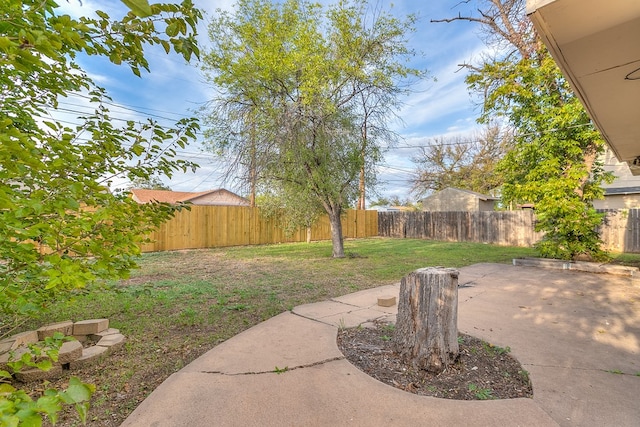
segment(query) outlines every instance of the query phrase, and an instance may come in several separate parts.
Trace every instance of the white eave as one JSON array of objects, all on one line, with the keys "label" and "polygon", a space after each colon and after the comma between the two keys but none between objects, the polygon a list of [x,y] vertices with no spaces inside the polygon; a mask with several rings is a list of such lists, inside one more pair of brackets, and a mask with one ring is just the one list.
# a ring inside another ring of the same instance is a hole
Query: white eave
[{"label": "white eave", "polygon": [[527,12],[547,47],[618,159],[629,164],[634,175],[640,174],[640,0],[527,0]]}]

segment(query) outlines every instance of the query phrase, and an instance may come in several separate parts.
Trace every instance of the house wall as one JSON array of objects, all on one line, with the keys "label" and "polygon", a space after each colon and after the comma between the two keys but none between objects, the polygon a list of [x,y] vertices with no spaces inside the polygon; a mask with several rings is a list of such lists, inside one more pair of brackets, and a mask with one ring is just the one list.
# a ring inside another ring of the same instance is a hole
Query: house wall
[{"label": "house wall", "polygon": [[640,208],[640,194],[629,194],[627,195],[607,195],[604,199],[598,200],[594,200],[593,203],[594,208],[599,209],[635,209]]},{"label": "house wall", "polygon": [[493,211],[495,207],[495,201],[493,200],[482,200],[478,199],[479,205],[479,211]]},{"label": "house wall", "polygon": [[236,206],[248,206],[249,202],[245,199],[234,194],[233,193],[221,190],[211,193],[192,199],[191,198],[191,202],[195,205],[213,206],[217,205]]},{"label": "house wall", "polygon": [[[613,174],[615,178],[613,182],[609,184],[603,184],[602,186],[605,190],[610,189],[636,187],[640,187],[640,176],[634,176],[631,172],[626,162],[619,162],[611,150],[608,147],[598,160],[603,162],[604,172],[609,172]],[[613,194],[605,196],[603,200],[594,200],[593,204],[596,209],[633,209],[640,208],[640,194]]]},{"label": "house wall", "polygon": [[494,200],[483,200],[472,194],[462,191],[458,191],[454,189],[447,188],[423,199],[422,203],[423,211],[441,212],[464,211],[494,211]]},{"label": "house wall", "polygon": [[598,159],[603,162],[604,171],[612,173],[615,177],[614,181],[610,184],[603,184],[602,187],[606,189],[609,188],[634,187],[640,186],[640,176],[634,176],[631,172],[627,163],[625,162],[619,162],[614,153],[607,147],[604,154]]},{"label": "house wall", "polygon": [[477,211],[479,207],[477,198],[470,194],[449,189],[444,189],[424,199],[422,205],[424,211],[431,211],[435,212],[446,211]]}]

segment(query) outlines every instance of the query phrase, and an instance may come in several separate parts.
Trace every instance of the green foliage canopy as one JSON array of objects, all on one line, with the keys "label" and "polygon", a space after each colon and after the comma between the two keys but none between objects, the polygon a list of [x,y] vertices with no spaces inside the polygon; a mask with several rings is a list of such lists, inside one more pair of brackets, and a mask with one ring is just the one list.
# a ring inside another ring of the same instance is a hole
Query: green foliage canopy
[{"label": "green foliage canopy", "polygon": [[[184,120],[173,129],[164,129],[154,122],[138,123],[131,121],[121,128],[112,125],[107,107],[100,101],[107,98],[103,89],[95,85],[74,60],[79,54],[106,56],[114,64],[127,64],[135,75],[149,68],[143,52],[143,44],[161,44],[167,52],[172,49],[188,59],[198,52],[194,37],[199,13],[188,0],[181,4],[151,5],[152,15],[143,19],[131,12],[119,20],[112,20],[106,13],[98,11],[96,19],[83,17],[76,19],[57,13],[55,1],[28,0],[21,2],[2,2],[0,26],[0,214],[0,309],[3,333],[9,333],[31,310],[36,310],[56,293],[84,286],[88,282],[125,275],[135,264],[133,258],[144,233],[168,218],[173,208],[160,205],[138,205],[123,195],[111,194],[107,186],[114,177],[147,178],[155,173],[168,174],[195,165],[172,158],[175,153],[168,145],[185,146],[198,127],[194,120]],[[78,119],[80,124],[74,127],[64,125],[53,117],[60,97],[76,92],[86,92],[95,107],[94,113]],[[157,29],[158,21],[162,23],[164,34]]]},{"label": "green foliage canopy", "polygon": [[[224,12],[209,25],[209,35],[214,47],[203,56],[204,70],[220,94],[206,109],[210,151],[231,160],[231,164],[266,194],[281,196],[288,209],[304,213],[291,216],[300,220],[303,226],[320,208],[329,215],[332,229],[334,258],[344,256],[340,218],[343,208],[353,202],[358,193],[358,180],[361,169],[366,165],[370,170],[380,158],[381,142],[375,136],[385,134],[391,111],[382,106],[391,106],[405,90],[401,82],[411,77],[420,77],[423,73],[407,66],[406,62],[413,53],[407,46],[405,34],[412,30],[415,17],[400,20],[380,10],[367,19],[368,4],[362,0],[342,1],[325,9],[321,5],[299,0],[287,0],[279,4],[263,0],[239,0],[233,14]],[[368,133],[363,132],[363,123],[370,127]],[[374,106],[379,114],[369,114]]]},{"label": "green foliage canopy", "polygon": [[[127,122],[123,127],[113,126],[104,100],[108,99],[104,90],[93,82],[75,61],[81,55],[106,57],[115,65],[126,64],[137,77],[150,68],[143,51],[145,45],[160,44],[167,53],[173,50],[188,60],[199,52],[194,38],[200,13],[189,0],[179,4],[148,4],[146,0],[127,0],[132,11],[120,19],[113,19],[99,10],[96,18],[81,17],[77,19],[58,13],[56,2],[51,0],[25,0],[0,2],[0,338],[12,334],[33,314],[53,300],[67,298],[70,292],[95,281],[125,277],[134,266],[144,234],[170,217],[178,207],[158,204],[139,205],[124,194],[112,194],[108,187],[113,178],[149,179],[156,173],[168,175],[197,165],[174,158],[174,147],[184,147],[195,135],[197,124],[194,119],[182,120],[175,128],[167,129],[150,120],[144,123]],[[41,425],[44,414],[54,423],[62,404],[74,405],[84,420],[93,388],[72,377],[65,391],[49,390],[36,401],[7,383],[0,384],[0,425]],[[79,119],[76,126],[65,125],[55,118],[59,98],[79,92],[90,99],[95,112]],[[42,368],[42,362],[31,365],[28,353],[20,363]],[[56,346],[46,353],[55,360]],[[0,371],[3,378],[10,374]]]},{"label": "green foliage canopy", "polygon": [[490,92],[485,103],[486,111],[505,115],[517,131],[514,147],[499,164],[499,170],[505,177],[502,195],[503,203],[534,203],[536,210],[536,229],[546,233],[537,246],[542,256],[555,258],[570,259],[580,254],[585,254],[599,260],[607,256],[600,248],[601,242],[597,229],[603,217],[593,209],[592,201],[603,196],[603,190],[600,184],[610,179],[604,172],[597,158],[604,148],[604,142],[547,51],[542,47],[531,57],[514,62],[499,62],[485,65],[481,72],[468,78],[472,88],[479,89],[488,83],[487,78],[495,84],[497,76],[506,76],[494,91]]},{"label": "green foliage canopy", "polygon": [[499,164],[498,171],[503,174],[505,182],[502,192],[503,204],[531,203],[535,205],[537,219],[536,228],[546,234],[537,246],[542,256],[567,259],[583,254],[599,260],[606,257],[597,229],[603,217],[593,209],[592,201],[603,196],[601,184],[612,179],[604,170],[598,156],[604,151],[605,143],[525,15],[524,0],[486,0],[486,9],[480,10],[480,17],[456,17],[481,23],[498,49],[495,56],[485,58],[481,65],[467,67],[472,70],[466,81],[470,88],[483,96],[483,112],[480,122],[504,119],[514,130],[515,146]]}]

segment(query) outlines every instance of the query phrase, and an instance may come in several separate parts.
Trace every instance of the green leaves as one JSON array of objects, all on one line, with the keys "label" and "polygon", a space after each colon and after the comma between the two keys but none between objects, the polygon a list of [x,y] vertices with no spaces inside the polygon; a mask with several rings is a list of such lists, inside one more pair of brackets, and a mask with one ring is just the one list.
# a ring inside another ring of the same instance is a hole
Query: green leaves
[{"label": "green leaves", "polygon": [[600,184],[610,178],[598,166],[597,158],[604,148],[604,142],[591,123],[583,108],[546,50],[537,50],[531,57],[486,63],[482,68],[470,75],[467,81],[474,90],[487,90],[483,120],[487,121],[496,116],[505,117],[516,131],[514,148],[497,166],[505,178],[502,194],[503,204],[534,203],[536,211],[538,230],[546,233],[537,247],[542,256],[555,258],[570,259],[580,254],[587,254],[596,259],[603,259],[607,256],[602,250],[597,228],[603,218],[592,208],[592,200],[603,196]]},{"label": "green leaves", "polygon": [[74,406],[82,422],[86,422],[88,403],[95,390],[95,386],[83,383],[77,377],[70,377],[69,386],[64,392],[51,389],[46,390],[43,395],[35,401],[22,390],[18,390],[6,383],[0,384],[0,426],[41,426],[43,414],[47,416],[51,423],[55,424],[57,420],[57,414],[61,411],[64,404]]},{"label": "green leaves", "polygon": [[[162,129],[152,121],[146,124],[128,123],[122,128],[113,127],[108,110],[100,102],[105,95],[84,73],[80,73],[64,57],[84,50],[87,54],[108,56],[114,63],[129,63],[134,71],[146,66],[142,48],[144,43],[167,42],[154,30],[153,21],[159,17],[177,23],[184,38],[190,39],[200,14],[188,0],[182,4],[152,5],[153,19],[143,20],[130,13],[121,22],[113,21],[101,11],[97,20],[56,15],[53,9],[40,8],[41,2],[26,1],[23,9],[4,2],[0,10],[10,17],[1,28],[10,36],[4,46],[11,54],[1,64],[0,82],[3,94],[3,118],[0,122],[0,204],[2,215],[0,227],[0,285],[5,291],[0,297],[0,307],[4,313],[27,314],[38,306],[38,302],[86,285],[90,282],[120,275],[133,265],[127,255],[135,251],[142,235],[173,213],[170,207],[142,207],[134,203],[121,203],[122,196],[109,193],[105,187],[113,177],[142,178],[197,167],[192,163],[173,158],[172,144],[183,147],[195,134],[197,127],[195,120],[183,120],[173,129]],[[73,130],[51,119],[39,124],[34,119],[57,104],[56,97],[84,87],[90,88],[96,111]],[[26,49],[16,41],[21,37],[31,46]],[[20,55],[31,55],[29,66]],[[136,141],[132,149],[129,141]]]},{"label": "green leaves", "polygon": [[[162,44],[166,51],[173,50],[188,59],[199,53],[195,37],[201,13],[190,2],[149,5],[146,0],[127,0],[123,2],[133,11],[120,20],[112,20],[105,12],[97,12],[97,18],[74,18],[60,14],[53,0],[0,1],[0,91],[2,98],[0,109],[0,310],[5,333],[17,328],[51,301],[68,299],[86,284],[124,277],[135,265],[135,257],[146,234],[170,217],[180,207],[158,204],[140,205],[121,193],[112,194],[108,187],[113,179],[146,179],[196,167],[193,163],[176,159],[173,147],[184,147],[195,135],[199,125],[193,118],[180,121],[171,129],[164,129],[153,121],[115,126],[103,101],[109,98],[72,59],[81,54],[102,56],[115,64],[127,64],[136,76],[149,67],[143,51],[146,44]],[[22,392],[0,384],[0,425],[40,425],[45,414],[54,422],[62,404],[74,405],[81,418],[85,420],[92,387],[72,378],[66,391],[49,390],[35,402]],[[71,126],[49,119],[41,121],[40,117],[56,117],[58,98],[87,91],[94,111],[77,120],[77,125]],[[26,367],[49,369],[56,360],[61,338],[55,337],[21,355],[11,365],[15,370]],[[158,22],[161,27],[173,25],[168,34],[156,29]]]},{"label": "green leaves", "polygon": [[129,7],[134,14],[139,17],[148,17],[153,14],[152,10],[147,0],[120,0],[128,7]]},{"label": "green leaves", "polygon": [[64,392],[60,393],[60,397],[63,402],[69,404],[75,404],[84,402],[89,400],[92,394],[95,390],[95,386],[83,383],[76,377],[71,377],[69,381],[69,386]]},{"label": "green leaves", "polygon": [[[8,383],[0,383],[0,425],[42,426],[42,416],[46,415],[53,424],[57,421],[57,414],[62,408],[63,404],[74,405],[82,421],[86,421],[86,415],[89,400],[95,390],[95,386],[81,382],[77,377],[70,377],[69,386],[66,390],[60,391],[53,389],[46,390],[41,397],[35,401],[23,391],[16,389]],[[29,346],[29,351],[24,353],[17,361],[9,362],[8,366],[15,371],[20,371],[25,367],[49,370],[52,366],[52,361],[57,361],[58,351],[63,341],[69,339],[57,331],[52,337],[46,337],[43,344],[33,344]],[[7,371],[0,371],[0,375],[4,378],[12,378]]]}]

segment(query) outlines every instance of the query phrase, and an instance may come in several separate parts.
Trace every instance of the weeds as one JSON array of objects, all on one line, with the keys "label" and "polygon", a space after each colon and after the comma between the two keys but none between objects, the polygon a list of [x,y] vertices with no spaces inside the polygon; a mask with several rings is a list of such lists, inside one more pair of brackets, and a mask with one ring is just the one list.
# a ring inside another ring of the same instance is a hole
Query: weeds
[{"label": "weeds", "polygon": [[483,343],[483,347],[485,351],[489,354],[494,355],[500,355],[507,354],[511,352],[511,350],[509,346],[505,347],[496,346],[490,343],[484,342]]},{"label": "weeds", "polygon": [[489,400],[494,398],[493,393],[491,389],[483,388],[478,387],[476,384],[472,383],[471,382],[468,386],[468,390],[473,393],[474,393],[475,397],[480,400]]},{"label": "weeds", "polygon": [[386,323],[381,328],[384,333],[384,335],[380,338],[384,341],[391,341],[395,330],[395,324],[393,323]]},{"label": "weeds", "polygon": [[386,323],[383,327],[382,329],[387,332],[392,333],[395,331],[395,324],[393,323]]}]

